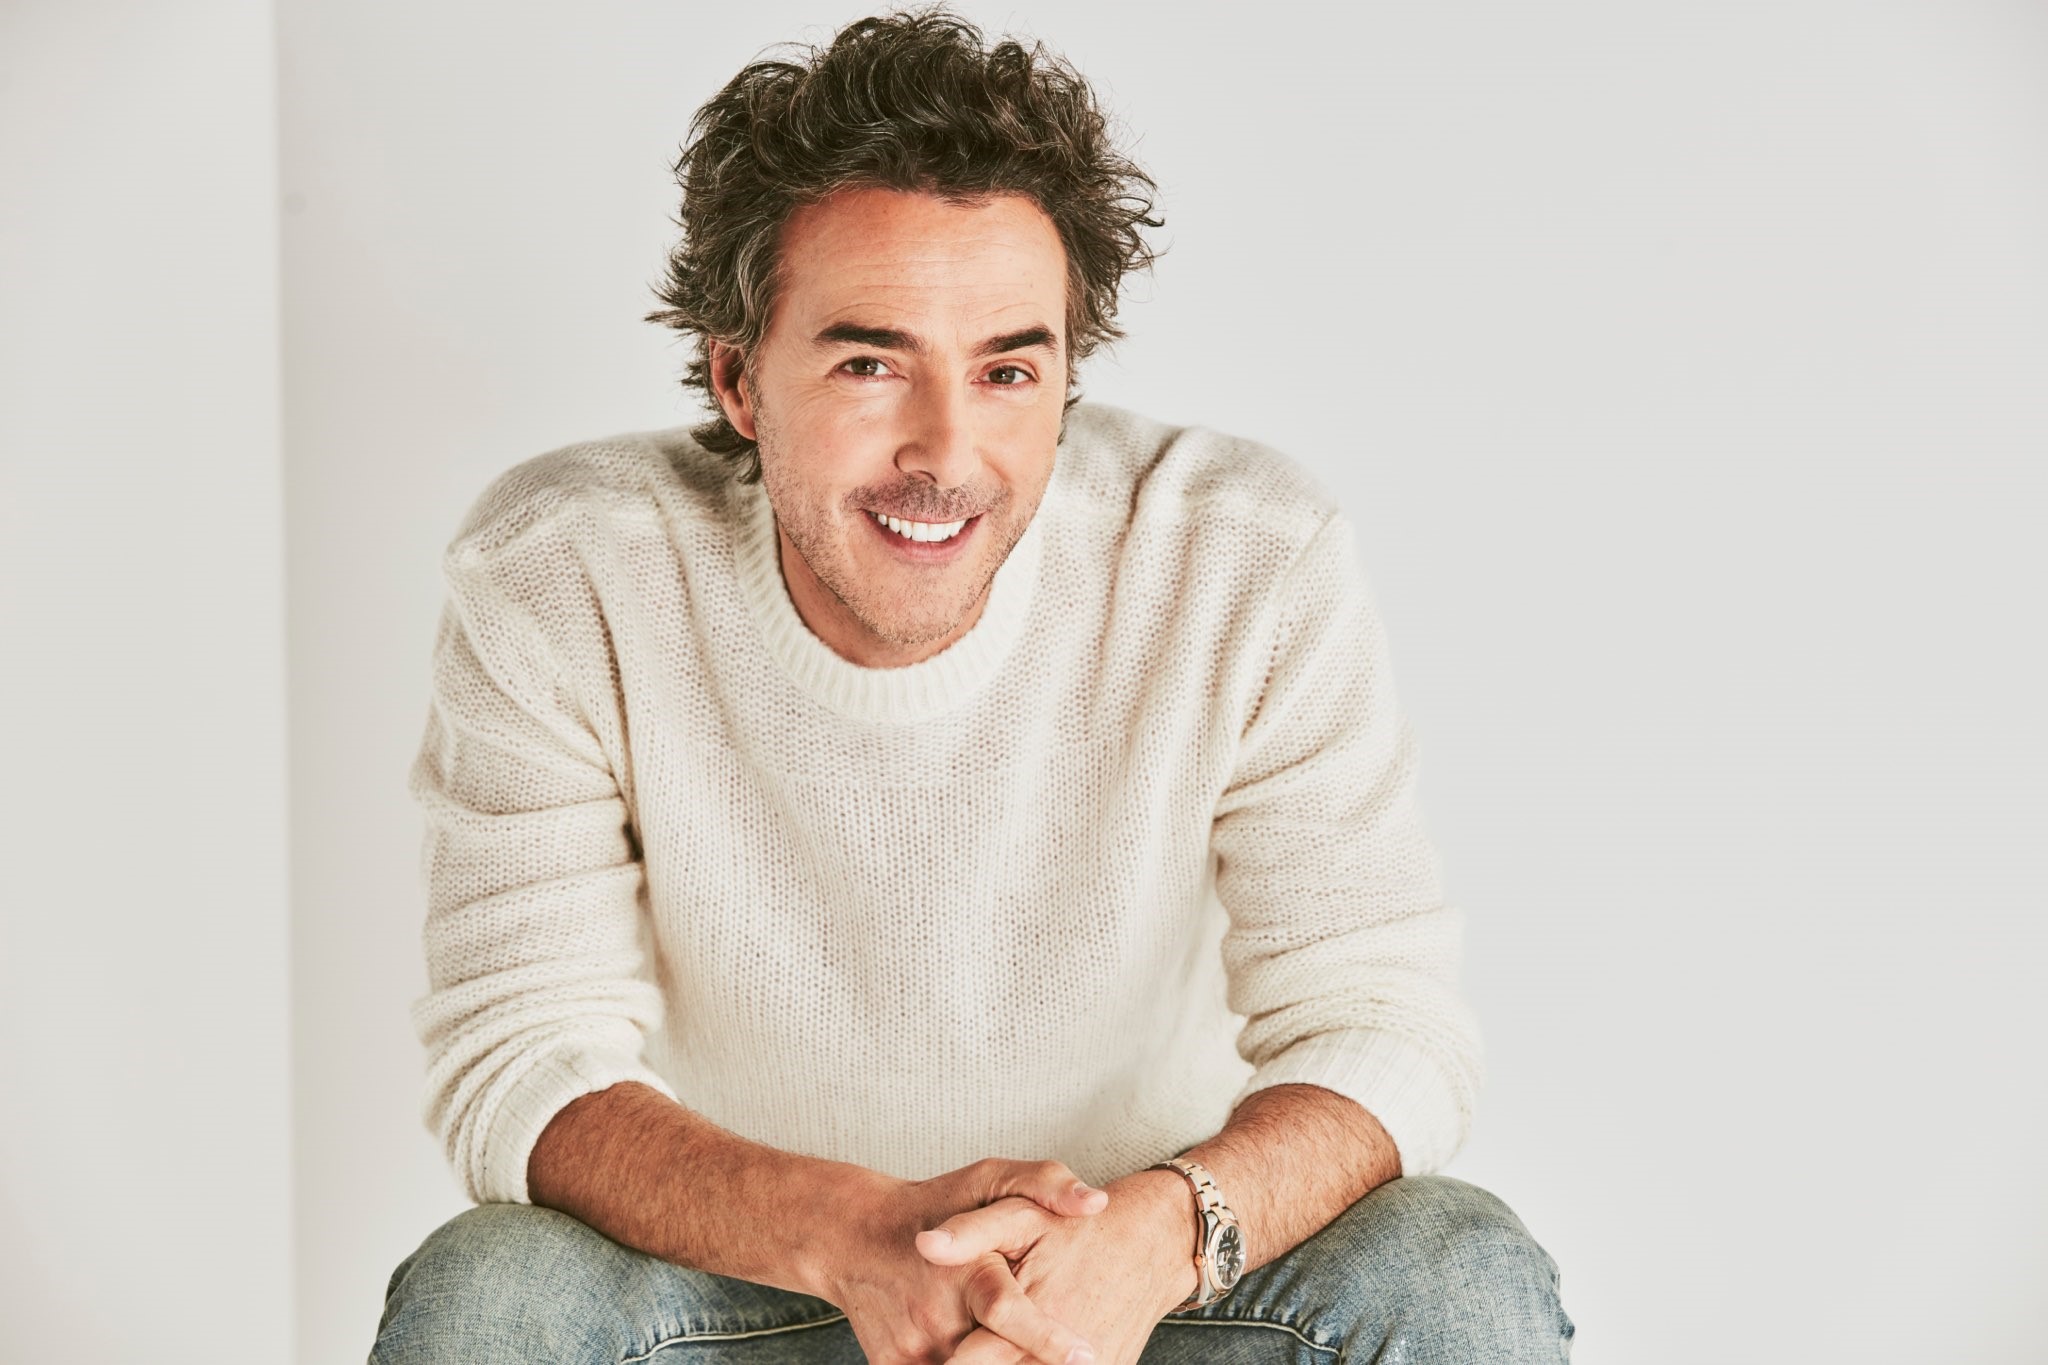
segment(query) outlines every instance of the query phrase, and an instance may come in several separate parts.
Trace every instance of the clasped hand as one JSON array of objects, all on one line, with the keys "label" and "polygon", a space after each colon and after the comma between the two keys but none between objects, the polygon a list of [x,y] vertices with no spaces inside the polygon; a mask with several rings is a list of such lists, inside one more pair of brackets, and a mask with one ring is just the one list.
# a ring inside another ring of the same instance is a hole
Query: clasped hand
[{"label": "clasped hand", "polygon": [[987,1159],[923,1182],[885,1179],[861,1201],[846,1231],[853,1240],[832,1260],[824,1296],[843,1309],[867,1359],[875,1365],[1133,1365],[1172,1295],[1153,1263],[1143,1201],[1116,1202],[1107,1191],[1087,1189],[1062,1162]]}]

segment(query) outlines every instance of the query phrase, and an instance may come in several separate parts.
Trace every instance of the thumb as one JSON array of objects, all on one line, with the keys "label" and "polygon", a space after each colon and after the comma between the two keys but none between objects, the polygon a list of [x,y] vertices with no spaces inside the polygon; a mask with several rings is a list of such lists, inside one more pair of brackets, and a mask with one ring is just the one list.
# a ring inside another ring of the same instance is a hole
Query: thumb
[{"label": "thumb", "polygon": [[1036,1242],[1052,1221],[1052,1216],[1029,1199],[1008,1196],[993,1203],[956,1214],[934,1228],[919,1232],[915,1239],[916,1249],[927,1261],[942,1265],[962,1265],[993,1251],[1010,1258],[1020,1255]]}]

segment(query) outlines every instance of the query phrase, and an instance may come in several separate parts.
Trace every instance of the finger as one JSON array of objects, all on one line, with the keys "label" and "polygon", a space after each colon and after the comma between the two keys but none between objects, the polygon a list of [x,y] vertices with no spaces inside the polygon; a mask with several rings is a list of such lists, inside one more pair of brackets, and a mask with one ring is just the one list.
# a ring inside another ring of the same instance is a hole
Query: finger
[{"label": "finger", "polygon": [[1108,1192],[1087,1186],[1063,1163],[1053,1160],[1031,1162],[996,1159],[990,1163],[990,1185],[983,1203],[1008,1195],[1018,1195],[1035,1201],[1050,1211],[1064,1215],[1086,1215],[1098,1212],[1108,1204]]},{"label": "finger", "polygon": [[978,1327],[962,1340],[949,1360],[954,1365],[1034,1365],[1031,1357],[985,1327]]},{"label": "finger", "polygon": [[1091,1345],[1078,1333],[1049,1316],[1026,1295],[1001,1257],[992,1255],[983,1259],[967,1283],[967,1303],[976,1320],[1034,1360],[1047,1365],[1093,1365],[1095,1358]]},{"label": "finger", "polygon": [[1019,1255],[1037,1241],[1051,1223],[1052,1216],[1038,1205],[1023,1197],[1009,1196],[985,1206],[960,1212],[932,1228],[919,1232],[914,1240],[918,1251],[932,1264],[961,1265],[991,1251]]}]

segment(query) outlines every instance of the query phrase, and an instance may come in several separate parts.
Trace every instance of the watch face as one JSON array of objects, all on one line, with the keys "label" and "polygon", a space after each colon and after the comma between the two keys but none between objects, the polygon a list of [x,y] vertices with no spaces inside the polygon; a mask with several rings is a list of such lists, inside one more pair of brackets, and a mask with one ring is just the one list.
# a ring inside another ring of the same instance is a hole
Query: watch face
[{"label": "watch face", "polygon": [[1234,1224],[1221,1226],[1213,1242],[1210,1257],[1216,1281],[1224,1290],[1234,1286],[1242,1274],[1244,1262],[1242,1243],[1239,1228]]}]

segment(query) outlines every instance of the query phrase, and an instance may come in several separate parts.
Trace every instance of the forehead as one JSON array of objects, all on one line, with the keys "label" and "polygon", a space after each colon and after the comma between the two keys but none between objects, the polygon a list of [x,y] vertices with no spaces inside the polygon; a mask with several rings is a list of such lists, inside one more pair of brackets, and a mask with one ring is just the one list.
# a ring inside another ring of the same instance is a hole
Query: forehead
[{"label": "forehead", "polygon": [[885,189],[863,188],[843,191],[793,211],[780,233],[777,314],[787,310],[804,325],[838,320],[843,315],[883,310],[925,315],[987,318],[994,311],[1015,307],[1050,313],[1047,322],[1058,327],[1065,293],[1065,252],[1051,218],[1029,197],[1006,193],[969,204],[952,203],[933,195]]}]

